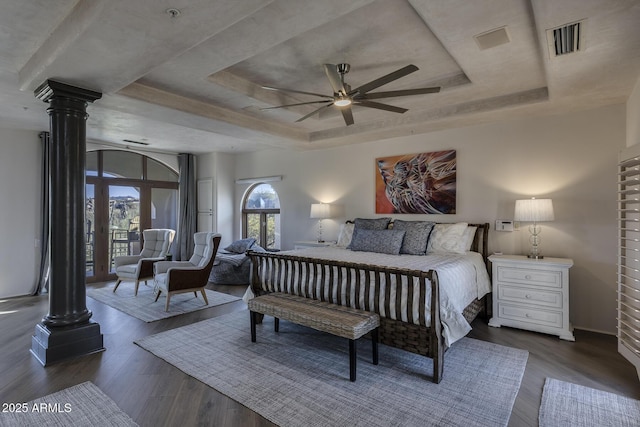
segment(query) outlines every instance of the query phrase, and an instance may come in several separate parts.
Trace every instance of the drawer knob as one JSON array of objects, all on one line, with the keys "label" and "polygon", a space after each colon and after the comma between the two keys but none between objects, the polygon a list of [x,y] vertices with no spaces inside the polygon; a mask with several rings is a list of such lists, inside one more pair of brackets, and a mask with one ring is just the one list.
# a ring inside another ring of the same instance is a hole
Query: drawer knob
[{"label": "drawer knob", "polygon": [[525,279],[530,280],[531,280],[531,275],[527,275],[526,274]]},{"label": "drawer knob", "polygon": [[525,317],[530,318],[531,317],[529,313],[527,313],[526,312]]},{"label": "drawer knob", "polygon": [[525,297],[525,298],[530,299],[531,297],[531,295],[530,294],[526,294]]}]

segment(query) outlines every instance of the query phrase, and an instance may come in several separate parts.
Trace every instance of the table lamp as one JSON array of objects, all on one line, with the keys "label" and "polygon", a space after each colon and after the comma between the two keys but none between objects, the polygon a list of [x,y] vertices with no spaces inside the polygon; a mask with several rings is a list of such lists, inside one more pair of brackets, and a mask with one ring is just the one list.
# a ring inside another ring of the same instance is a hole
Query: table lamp
[{"label": "table lamp", "polygon": [[554,213],[551,199],[542,199],[530,198],[532,199],[516,200],[515,209],[514,220],[522,222],[533,222],[529,225],[531,249],[527,257],[534,259],[543,259],[539,246],[540,244],[540,236],[541,228],[539,222],[554,221]]}]

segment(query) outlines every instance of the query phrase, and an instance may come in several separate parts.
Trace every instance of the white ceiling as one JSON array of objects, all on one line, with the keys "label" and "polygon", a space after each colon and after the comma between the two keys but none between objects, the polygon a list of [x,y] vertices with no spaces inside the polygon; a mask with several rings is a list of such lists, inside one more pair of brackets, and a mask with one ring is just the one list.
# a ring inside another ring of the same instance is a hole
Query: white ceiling
[{"label": "white ceiling", "polygon": [[[3,0],[0,16],[0,126],[36,130],[48,129],[47,106],[33,96],[34,89],[48,78],[102,92],[104,97],[88,107],[87,139],[129,146],[124,140],[148,142],[151,149],[175,152],[244,152],[263,148],[314,149],[426,132],[438,129],[540,114],[550,114],[625,102],[640,75],[640,0],[134,0]],[[345,79],[353,88],[412,63],[420,69],[375,91],[441,86],[441,93],[379,100],[387,104],[410,109],[403,114],[354,106],[355,125],[346,126],[341,114],[332,108],[299,123],[295,121],[318,107],[309,105],[262,111],[264,107],[319,100],[311,96],[263,90],[264,85],[333,95],[322,64],[351,63]],[[551,59],[546,30],[584,19],[582,51]],[[504,27],[511,42],[482,50],[473,36]],[[172,7],[181,11],[175,18],[166,11]]]}]

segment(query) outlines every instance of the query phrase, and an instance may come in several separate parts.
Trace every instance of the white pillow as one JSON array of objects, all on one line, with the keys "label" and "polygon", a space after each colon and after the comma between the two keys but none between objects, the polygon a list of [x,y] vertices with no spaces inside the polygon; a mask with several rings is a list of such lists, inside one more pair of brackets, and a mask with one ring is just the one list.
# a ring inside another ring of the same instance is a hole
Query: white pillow
[{"label": "white pillow", "polygon": [[461,250],[464,252],[470,251],[477,229],[477,227],[475,226],[468,226],[464,233],[464,234],[461,240]]},{"label": "white pillow", "polygon": [[354,228],[355,223],[346,223],[341,225],[337,242],[335,246],[346,248],[351,242],[353,234]]},{"label": "white pillow", "polygon": [[428,248],[428,253],[464,253],[468,250],[465,249],[467,241],[464,237],[468,227],[468,223],[464,222],[451,224],[436,224],[429,239]]}]

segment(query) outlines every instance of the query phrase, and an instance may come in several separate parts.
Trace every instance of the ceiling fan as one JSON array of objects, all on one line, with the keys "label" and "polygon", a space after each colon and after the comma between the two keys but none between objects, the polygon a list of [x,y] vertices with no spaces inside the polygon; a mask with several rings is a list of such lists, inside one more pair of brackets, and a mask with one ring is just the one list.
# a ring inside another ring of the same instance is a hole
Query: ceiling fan
[{"label": "ceiling fan", "polygon": [[261,110],[277,109],[295,106],[317,104],[325,104],[310,113],[295,121],[300,122],[320,112],[333,106],[340,110],[347,126],[354,124],[352,105],[356,105],[398,113],[405,113],[407,109],[377,102],[371,100],[387,98],[434,93],[440,92],[440,87],[421,88],[370,93],[370,91],[403,77],[418,70],[416,65],[408,65],[393,72],[364,84],[354,89],[344,81],[344,77],[350,70],[350,65],[345,63],[335,64],[324,64],[325,72],[333,89],[333,95],[327,95],[297,90],[263,86],[264,89],[282,92],[302,94],[325,98],[317,101],[304,102],[263,108]]}]

